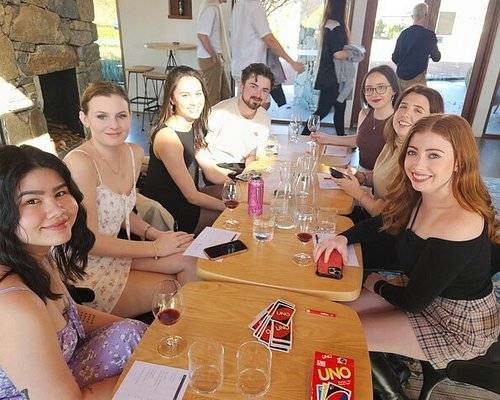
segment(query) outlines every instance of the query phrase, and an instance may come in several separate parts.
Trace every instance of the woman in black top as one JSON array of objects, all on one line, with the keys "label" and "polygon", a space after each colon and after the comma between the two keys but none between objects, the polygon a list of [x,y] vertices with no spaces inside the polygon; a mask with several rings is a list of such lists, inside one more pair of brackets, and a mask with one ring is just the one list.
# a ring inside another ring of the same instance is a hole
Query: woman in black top
[{"label": "woman in black top", "polygon": [[369,350],[400,354],[428,361],[436,368],[444,368],[449,361],[456,359],[471,359],[486,352],[489,346],[497,340],[500,332],[500,318],[490,276],[492,243],[499,243],[498,228],[490,197],[479,175],[478,153],[471,128],[463,118],[453,115],[437,114],[423,118],[415,123],[404,143],[399,160],[399,172],[390,186],[386,205],[382,215],[362,222],[332,240],[320,244],[315,250],[316,261],[324,252],[327,258],[333,249],[338,249],[345,259],[347,243],[372,242],[388,238],[393,240],[393,252],[380,262],[382,271],[384,266],[404,270],[403,279],[398,283],[385,280],[379,273],[372,273],[367,277],[361,296],[351,304],[359,314],[364,327]]},{"label": "woman in black top", "polygon": [[[314,113],[322,119],[328,114],[333,106],[334,108],[334,123],[336,131],[338,135],[344,135],[344,118],[346,103],[336,101],[339,94],[339,86],[335,72],[334,61],[334,57],[340,59],[346,59],[347,54],[343,50],[344,46],[348,44],[348,30],[346,26],[346,0],[328,0],[325,6],[322,22],[321,45],[321,52],[318,70],[315,83],[314,88],[320,91],[317,109]],[[310,134],[309,129],[305,127],[303,134]]]},{"label": "woman in black top", "polygon": [[[144,195],[161,203],[174,217],[180,230],[192,233],[201,231],[204,227],[212,224],[225,207],[221,200],[198,189],[199,167],[201,167],[206,177],[215,184],[220,184],[227,180],[227,170],[218,167],[211,161],[207,152],[204,138],[207,126],[208,105],[205,101],[206,91],[200,74],[190,67],[180,66],[170,71],[164,87],[164,100],[158,123],[151,138],[149,167],[143,191]],[[221,189],[213,186],[209,188],[214,194]]]}]

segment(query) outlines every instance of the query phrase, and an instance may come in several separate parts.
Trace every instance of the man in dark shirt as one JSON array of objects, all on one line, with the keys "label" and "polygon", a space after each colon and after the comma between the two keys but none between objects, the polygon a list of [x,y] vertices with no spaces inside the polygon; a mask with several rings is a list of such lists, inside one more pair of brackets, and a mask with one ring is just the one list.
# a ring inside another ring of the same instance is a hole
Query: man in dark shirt
[{"label": "man in dark shirt", "polygon": [[436,62],[440,60],[441,54],[437,46],[437,39],[434,32],[424,27],[425,22],[428,12],[428,7],[426,3],[419,3],[414,8],[412,13],[414,24],[401,32],[400,36],[398,37],[395,49],[392,55],[392,61],[398,66],[396,71],[402,91],[415,84],[421,84],[426,85],[426,75],[429,57]]}]

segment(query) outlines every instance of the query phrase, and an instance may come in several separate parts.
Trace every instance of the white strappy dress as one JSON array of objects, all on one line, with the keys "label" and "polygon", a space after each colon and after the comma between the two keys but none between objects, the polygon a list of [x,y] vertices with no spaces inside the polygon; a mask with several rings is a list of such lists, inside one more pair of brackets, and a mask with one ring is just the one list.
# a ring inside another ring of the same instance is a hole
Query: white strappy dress
[{"label": "white strappy dress", "polygon": [[[130,271],[132,258],[124,258],[89,255],[88,264],[86,271],[87,275],[79,282],[77,286],[91,288],[95,294],[95,301],[86,304],[93,308],[106,312],[111,312],[122,294]],[[128,146],[131,157],[133,173],[133,186],[129,194],[116,193],[103,183],[102,178],[96,163],[88,153],[78,149],[74,150],[86,154],[93,162],[99,178],[99,184],[96,189],[96,199],[98,223],[98,232],[103,235],[117,237],[123,222],[125,223],[127,234],[130,239],[130,223],[129,216],[136,202],[135,173],[135,160],[132,148]]]}]

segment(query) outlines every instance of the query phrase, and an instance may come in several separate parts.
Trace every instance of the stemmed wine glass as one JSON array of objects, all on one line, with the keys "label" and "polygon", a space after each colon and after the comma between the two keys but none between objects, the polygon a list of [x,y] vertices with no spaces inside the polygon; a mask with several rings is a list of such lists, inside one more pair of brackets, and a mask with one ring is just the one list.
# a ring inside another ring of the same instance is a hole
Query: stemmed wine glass
[{"label": "stemmed wine glass", "polygon": [[318,129],[319,131],[320,123],[320,119],[319,115],[313,114],[308,118],[307,125],[310,132],[316,132]]},{"label": "stemmed wine glass", "polygon": [[226,228],[236,227],[239,223],[233,216],[233,211],[239,204],[238,200],[239,196],[237,183],[233,181],[225,182],[222,191],[221,196],[223,201],[225,205],[229,210],[229,214],[227,220],[226,218],[225,224]]},{"label": "stemmed wine glass", "polygon": [[[152,311],[156,318],[160,323],[169,327],[177,322],[181,317],[183,306],[183,302],[179,283],[173,279],[167,279],[158,283],[155,287],[153,295],[152,307]],[[185,340],[178,335],[170,335],[162,339],[157,348],[158,353],[162,356],[169,358],[175,357],[181,354],[184,350],[186,346]]]},{"label": "stemmed wine glass", "polygon": [[295,254],[293,257],[294,262],[299,265],[307,265],[311,262],[312,258],[309,254],[305,253],[305,247],[307,243],[311,241],[315,228],[314,219],[314,211],[312,206],[304,205],[298,205],[295,212],[296,222],[296,235],[299,240],[303,245],[303,251]]}]

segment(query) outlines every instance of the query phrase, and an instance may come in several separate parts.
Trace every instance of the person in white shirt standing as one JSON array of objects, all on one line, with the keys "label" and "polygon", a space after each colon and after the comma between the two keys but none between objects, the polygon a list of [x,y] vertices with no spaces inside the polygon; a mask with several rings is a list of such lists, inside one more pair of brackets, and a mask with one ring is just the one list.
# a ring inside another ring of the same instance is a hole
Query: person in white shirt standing
[{"label": "person in white shirt standing", "polygon": [[275,55],[282,58],[289,63],[296,72],[300,73],[304,72],[304,65],[293,60],[286,52],[271,31],[269,25],[264,7],[260,0],[239,0],[234,6],[232,11],[230,31],[230,45],[232,57],[231,66],[231,74],[237,82],[241,76],[241,71],[251,63],[261,63],[266,64],[267,47],[273,51]]},{"label": "person in white shirt standing", "polygon": [[222,13],[221,4],[226,3],[228,0],[205,0],[200,6],[197,31],[197,52],[199,67],[207,88],[208,94],[208,104],[212,106],[225,99],[231,98],[231,92],[227,77],[224,68],[224,64],[230,61],[230,57]]},{"label": "person in white shirt standing", "polygon": [[210,153],[214,162],[226,168],[237,169],[234,164],[247,163],[256,159],[260,153],[265,151],[271,125],[271,120],[266,110],[260,106],[268,101],[269,94],[274,83],[274,77],[269,67],[261,63],[254,63],[246,67],[241,73],[240,94],[236,97],[225,100],[212,107],[208,120],[208,132],[205,138]]}]

